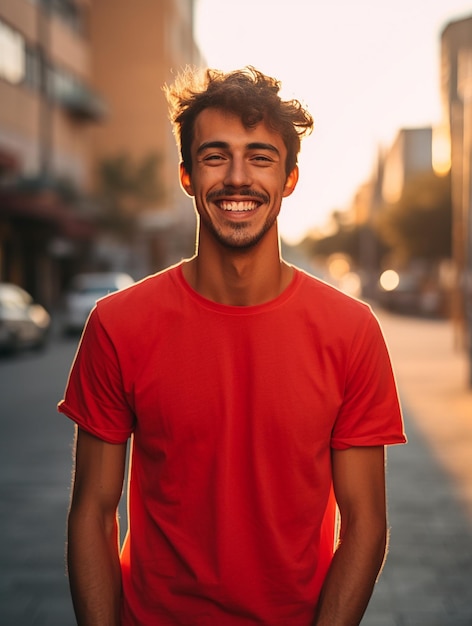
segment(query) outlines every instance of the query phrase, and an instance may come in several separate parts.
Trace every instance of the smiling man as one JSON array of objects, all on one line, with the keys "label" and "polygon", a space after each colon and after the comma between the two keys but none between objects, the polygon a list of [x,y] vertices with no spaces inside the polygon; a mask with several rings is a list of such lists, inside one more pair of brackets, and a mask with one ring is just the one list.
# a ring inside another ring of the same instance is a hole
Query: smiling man
[{"label": "smiling man", "polygon": [[[277,217],[280,211],[282,198],[292,193],[298,179],[298,169],[295,165],[287,175],[286,171],[287,149],[280,134],[263,121],[248,128],[236,113],[212,107],[201,112],[195,120],[191,151],[192,165],[181,164],[180,170],[182,186],[189,195],[194,196],[200,224],[198,253],[183,269],[187,281],[203,295],[228,304],[257,304],[278,295],[292,279],[292,268],[280,262]],[[197,286],[197,279],[203,275],[205,285]],[[254,264],[255,253],[260,262]],[[233,286],[232,275],[237,283]],[[217,288],[221,294],[213,293]]]},{"label": "smiling man", "polygon": [[[193,197],[199,220],[196,256],[99,301],[88,320],[59,409],[77,423],[75,472],[68,526],[68,563],[72,596],[79,625],[172,626],[352,626],[360,623],[384,559],[387,536],[384,446],[405,441],[395,384],[388,354],[377,320],[367,305],[352,299],[285,262],[280,255],[277,220],[283,199],[293,193],[298,179],[297,157],[302,136],[312,128],[312,117],[297,101],[281,101],[278,82],[251,68],[226,74],[208,69],[201,83],[193,73],[185,72],[167,92],[181,156],[180,179],[184,191]],[[132,440],[128,496],[129,527],[121,552],[118,542],[117,508],[123,486],[128,439]],[[335,532],[337,506],[341,518],[339,537]]]}]

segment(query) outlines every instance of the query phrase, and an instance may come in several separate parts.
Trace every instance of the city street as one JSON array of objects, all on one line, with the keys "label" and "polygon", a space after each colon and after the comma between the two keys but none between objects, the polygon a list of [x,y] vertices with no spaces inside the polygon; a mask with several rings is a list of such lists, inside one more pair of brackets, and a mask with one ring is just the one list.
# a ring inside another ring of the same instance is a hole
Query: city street
[{"label": "city street", "polygon": [[[448,322],[408,318],[379,312],[396,370],[409,444],[390,448],[388,452],[388,478],[391,542],[388,560],[362,624],[366,626],[472,626],[472,393],[466,389],[466,363],[462,356],[454,352],[452,331]],[[0,622],[4,626],[73,626],[74,622],[64,565],[65,524],[70,484],[73,425],[56,412],[56,404],[62,393],[78,339],[55,337],[44,353],[25,352],[12,358],[0,357],[0,414],[2,434],[0,444]]]},{"label": "city street", "polygon": [[73,424],[56,412],[55,406],[63,391],[77,340],[55,339],[44,353],[25,352],[14,357],[1,357],[0,362],[0,412],[1,418],[0,461],[0,623],[5,626],[66,626],[74,624],[64,564],[65,524],[71,477],[71,446],[73,438]]}]

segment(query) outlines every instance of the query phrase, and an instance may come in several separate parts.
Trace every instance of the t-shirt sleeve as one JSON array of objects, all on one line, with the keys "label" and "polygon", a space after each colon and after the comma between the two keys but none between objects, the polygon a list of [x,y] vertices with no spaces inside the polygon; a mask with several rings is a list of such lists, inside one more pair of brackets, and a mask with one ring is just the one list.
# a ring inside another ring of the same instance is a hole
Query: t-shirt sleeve
[{"label": "t-shirt sleeve", "polygon": [[406,441],[396,384],[388,351],[383,335],[376,317],[370,312],[354,337],[349,353],[345,378],[344,398],[333,429],[331,444],[332,448],[343,449],[355,446],[371,446],[403,443]]},{"label": "t-shirt sleeve", "polygon": [[119,360],[115,346],[101,323],[97,306],[91,314],[81,340],[69,375],[64,398],[58,405],[58,410],[73,420],[77,425],[93,435],[110,443],[124,443],[134,430],[134,414],[129,404],[124,388]]}]

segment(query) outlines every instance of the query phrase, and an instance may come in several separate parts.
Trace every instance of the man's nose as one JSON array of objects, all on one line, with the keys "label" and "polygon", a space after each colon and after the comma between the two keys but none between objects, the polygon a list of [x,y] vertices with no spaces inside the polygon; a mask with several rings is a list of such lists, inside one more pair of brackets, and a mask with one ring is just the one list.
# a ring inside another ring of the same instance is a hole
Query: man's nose
[{"label": "man's nose", "polygon": [[236,187],[247,186],[251,184],[251,178],[250,167],[245,159],[236,157],[231,159],[227,169],[224,184],[228,186]]}]

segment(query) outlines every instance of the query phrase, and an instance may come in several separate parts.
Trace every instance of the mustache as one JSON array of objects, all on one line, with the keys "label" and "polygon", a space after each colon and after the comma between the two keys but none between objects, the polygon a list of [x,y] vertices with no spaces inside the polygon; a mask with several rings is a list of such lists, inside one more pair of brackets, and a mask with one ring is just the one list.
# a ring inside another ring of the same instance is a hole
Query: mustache
[{"label": "mustache", "polygon": [[259,200],[264,203],[266,203],[269,201],[269,197],[265,194],[254,190],[245,188],[238,190],[234,188],[222,188],[222,189],[213,191],[208,193],[206,197],[207,201],[213,201],[222,198],[234,196],[254,198]]}]

